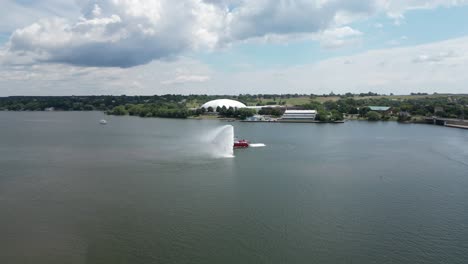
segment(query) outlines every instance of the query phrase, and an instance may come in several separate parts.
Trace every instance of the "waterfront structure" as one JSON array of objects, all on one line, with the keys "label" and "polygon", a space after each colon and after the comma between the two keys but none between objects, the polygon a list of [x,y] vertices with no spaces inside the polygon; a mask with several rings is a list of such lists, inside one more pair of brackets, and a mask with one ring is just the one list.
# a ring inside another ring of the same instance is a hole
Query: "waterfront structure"
[{"label": "waterfront structure", "polygon": [[278,120],[278,118],[270,117],[272,116],[259,115],[255,115],[251,117],[247,117],[244,121],[243,119],[242,122],[277,122]]},{"label": "waterfront structure", "polygon": [[200,107],[203,108],[207,109],[211,107],[215,112],[218,107],[222,108],[224,107],[228,109],[231,107],[235,109],[246,108],[246,105],[238,101],[233,100],[229,99],[216,99],[218,100],[214,100],[207,102]]},{"label": "waterfront structure", "polygon": [[459,119],[449,118],[443,118],[434,116],[432,117],[426,117],[425,120],[427,123],[431,123],[435,125],[439,125],[449,127],[459,128],[468,129],[468,120]]},{"label": "waterfront structure", "polygon": [[317,110],[286,110],[282,117],[278,120],[284,122],[314,122],[317,114]]},{"label": "waterfront structure", "polygon": [[264,116],[260,115],[253,115],[255,116],[247,117],[245,121],[256,122],[266,121],[266,118]]},{"label": "waterfront structure", "polygon": [[384,113],[390,112],[391,108],[392,107],[382,106],[368,106],[370,109],[372,111]]},{"label": "waterfront structure", "polygon": [[408,111],[400,111],[398,115],[400,117],[408,118],[412,116],[411,115]]}]

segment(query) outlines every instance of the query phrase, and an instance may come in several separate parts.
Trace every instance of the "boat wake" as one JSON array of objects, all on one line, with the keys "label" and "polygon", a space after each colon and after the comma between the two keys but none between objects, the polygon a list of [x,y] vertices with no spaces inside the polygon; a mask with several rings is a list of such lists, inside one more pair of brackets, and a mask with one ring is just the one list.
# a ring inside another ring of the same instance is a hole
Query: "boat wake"
[{"label": "boat wake", "polygon": [[254,148],[266,147],[266,145],[262,143],[253,143],[249,145],[249,147]]}]

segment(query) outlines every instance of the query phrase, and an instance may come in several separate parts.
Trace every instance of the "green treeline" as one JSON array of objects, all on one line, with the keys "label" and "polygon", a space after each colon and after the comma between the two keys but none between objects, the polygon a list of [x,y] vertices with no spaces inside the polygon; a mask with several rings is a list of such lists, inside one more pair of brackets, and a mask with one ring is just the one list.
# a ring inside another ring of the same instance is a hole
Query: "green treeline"
[{"label": "green treeline", "polygon": [[[258,94],[254,95],[248,94],[241,94],[236,96],[230,95],[185,95],[167,94],[165,95],[143,96],[128,96],[124,95],[118,96],[105,95],[99,96],[20,96],[0,97],[0,110],[23,111],[43,111],[50,107],[60,111],[91,111],[95,110],[104,111],[112,110],[114,107],[129,104],[146,104],[169,103],[175,103],[189,107],[189,103],[193,107],[198,106],[207,101],[218,99],[231,99],[243,102],[248,105],[263,105],[276,104],[277,99],[279,104],[285,104],[285,101],[280,102],[278,101],[294,98],[307,98],[312,99],[337,95],[289,94]],[[377,96],[377,94],[369,93],[367,94],[355,95],[358,96]],[[262,100],[269,100],[264,102]]]},{"label": "green treeline", "polygon": [[242,108],[243,109],[231,108],[233,107],[226,108],[225,106],[221,107],[217,106],[216,112],[218,112],[219,116],[229,118],[238,118],[242,120],[244,120],[248,117],[249,117],[253,116],[256,112],[255,110]]},{"label": "green treeline", "polygon": [[194,115],[185,106],[172,103],[154,103],[150,104],[129,104],[117,106],[112,109],[107,111],[106,113],[112,115],[128,115],[144,117],[153,117],[176,118],[186,118],[191,115]]},{"label": "green treeline", "polygon": [[[399,100],[392,99],[387,97],[359,99],[351,98],[342,98],[336,101],[326,101],[322,104],[316,100],[302,106],[306,109],[313,109],[318,111],[317,119],[322,121],[337,120],[342,120],[343,115],[353,116],[370,120],[370,121],[387,120],[391,119],[401,121],[409,121],[411,116],[435,116],[447,118],[462,118],[468,109],[468,96],[439,96],[435,97],[429,97]],[[372,111],[368,106],[383,106],[390,107],[389,111],[382,112]]]},{"label": "green treeline", "polygon": [[[411,121],[413,117],[436,116],[450,118],[463,118],[468,108],[468,95],[439,95],[415,94],[408,96],[382,96],[374,93],[354,94],[347,93],[343,95],[307,95],[301,94],[267,95],[263,94],[255,95],[243,94],[236,96],[210,95],[180,95],[142,96],[24,96],[0,97],[0,110],[15,111],[42,111],[47,110],[70,111],[104,111],[109,114],[116,115],[130,115],[144,117],[159,117],[184,118],[206,114],[210,112],[218,112],[221,117],[244,119],[256,113],[251,109],[196,109],[202,104],[211,100],[225,98],[237,100],[249,105],[262,105],[284,104],[289,101],[288,106],[295,106],[301,109],[312,109],[318,111],[317,119],[324,122],[341,120],[345,118],[351,118],[372,120],[388,120]],[[273,108],[260,109],[259,114],[280,117],[285,109]],[[390,111],[371,111],[370,106],[383,106],[390,107]]]}]

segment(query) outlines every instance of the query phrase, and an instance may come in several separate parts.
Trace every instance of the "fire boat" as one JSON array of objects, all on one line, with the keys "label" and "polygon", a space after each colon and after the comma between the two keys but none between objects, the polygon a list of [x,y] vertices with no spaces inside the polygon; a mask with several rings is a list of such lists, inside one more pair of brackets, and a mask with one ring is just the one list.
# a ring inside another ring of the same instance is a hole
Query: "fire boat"
[{"label": "fire boat", "polygon": [[234,149],[243,148],[248,148],[250,143],[249,141],[243,139],[239,140],[235,139],[234,142]]}]

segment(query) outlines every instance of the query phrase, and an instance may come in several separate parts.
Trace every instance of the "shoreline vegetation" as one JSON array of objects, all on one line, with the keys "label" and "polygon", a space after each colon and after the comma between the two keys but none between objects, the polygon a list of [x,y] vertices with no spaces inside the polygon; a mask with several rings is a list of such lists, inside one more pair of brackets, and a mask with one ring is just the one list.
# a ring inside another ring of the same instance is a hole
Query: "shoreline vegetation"
[{"label": "shoreline vegetation", "polygon": [[439,94],[413,93],[409,95],[382,95],[371,92],[367,93],[355,94],[348,93],[341,95],[331,93],[322,95],[290,94],[268,94],[228,96],[224,95],[184,95],[136,96],[20,96],[0,97],[0,111],[103,111],[107,114],[120,116],[127,115],[145,117],[176,118],[207,119],[242,120],[256,115],[257,110],[246,108],[238,109],[228,108],[210,109],[198,108],[207,101],[223,98],[232,99],[242,102],[248,106],[265,106],[257,113],[261,115],[275,118],[281,117],[286,107],[297,109],[312,110],[317,110],[316,119],[318,123],[337,123],[346,120],[393,121],[408,123],[424,123],[428,117],[464,119],[466,110],[468,110],[468,94]]}]

